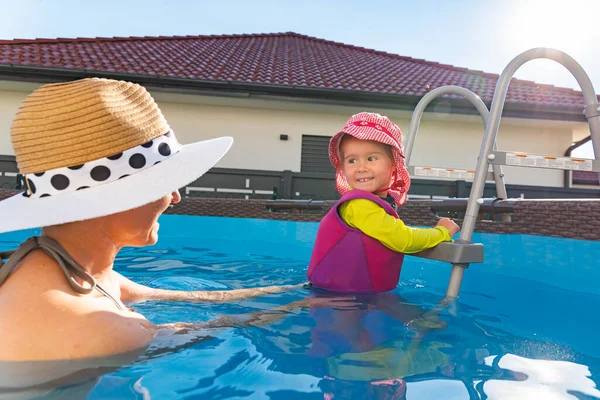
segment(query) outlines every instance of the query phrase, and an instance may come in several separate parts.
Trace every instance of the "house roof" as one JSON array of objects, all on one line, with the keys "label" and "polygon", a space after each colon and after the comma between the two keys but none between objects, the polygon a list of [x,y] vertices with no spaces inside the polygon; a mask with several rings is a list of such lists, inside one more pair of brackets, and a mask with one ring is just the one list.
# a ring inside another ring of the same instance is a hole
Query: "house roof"
[{"label": "house roof", "polygon": [[[499,75],[491,74],[339,43],[288,32],[287,33],[208,36],[84,38],[32,39],[0,40],[0,68],[4,63],[5,71],[25,66],[46,69],[99,71],[111,74],[127,74],[189,80],[284,86],[300,89],[305,88],[330,89],[367,93],[421,97],[430,90],[443,85],[457,85],[469,89],[486,101],[491,100]],[[508,91],[507,104],[529,105],[536,107],[563,108],[584,107],[582,94],[578,91],[514,79]]]}]

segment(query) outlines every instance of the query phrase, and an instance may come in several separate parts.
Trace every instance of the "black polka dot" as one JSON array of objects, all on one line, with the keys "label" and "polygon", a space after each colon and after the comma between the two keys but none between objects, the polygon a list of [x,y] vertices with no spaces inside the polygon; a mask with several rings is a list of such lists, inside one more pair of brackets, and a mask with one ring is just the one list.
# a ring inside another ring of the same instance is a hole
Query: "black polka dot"
[{"label": "black polka dot", "polygon": [[51,183],[54,188],[58,190],[62,190],[66,189],[69,185],[70,181],[69,180],[66,176],[61,174],[56,174],[58,175],[54,175],[51,179]]},{"label": "black polka dot", "polygon": [[152,147],[153,143],[153,140],[150,141],[143,144],[142,143],[142,147],[147,148],[148,148]]},{"label": "black polka dot", "polygon": [[169,145],[166,143],[161,143],[158,148],[159,153],[164,156],[168,156],[171,154],[171,150]]},{"label": "black polka dot", "polygon": [[146,159],[143,154],[137,153],[133,155],[132,155],[129,160],[129,165],[133,168],[138,169],[144,167],[146,163]]},{"label": "black polka dot", "polygon": [[79,164],[81,165],[78,165],[67,167],[72,170],[77,170],[82,168],[84,164]]},{"label": "black polka dot", "polygon": [[45,172],[42,172],[38,173],[34,173],[35,176],[39,177],[43,176]]},{"label": "black polka dot", "polygon": [[44,193],[46,194],[43,194],[39,197],[41,198],[46,197],[50,197],[50,194]]},{"label": "black polka dot", "polygon": [[155,165],[160,163],[162,161],[157,161],[153,164]]},{"label": "black polka dot", "polygon": [[78,188],[77,187],[77,191],[89,188],[89,186],[83,186]]},{"label": "black polka dot", "polygon": [[104,181],[110,177],[111,173],[110,169],[105,166],[96,166],[91,170],[90,175],[92,179],[99,182]]},{"label": "black polka dot", "polygon": [[35,194],[36,192],[36,187],[34,183],[31,179],[27,179],[29,184],[29,188],[30,188],[32,194]]},{"label": "black polka dot", "polygon": [[122,151],[121,153],[115,154],[111,156],[107,157],[110,160],[116,160],[120,158],[123,154]]},{"label": "black polka dot", "polygon": [[126,174],[122,176],[118,179],[121,179],[129,176],[129,174]]}]

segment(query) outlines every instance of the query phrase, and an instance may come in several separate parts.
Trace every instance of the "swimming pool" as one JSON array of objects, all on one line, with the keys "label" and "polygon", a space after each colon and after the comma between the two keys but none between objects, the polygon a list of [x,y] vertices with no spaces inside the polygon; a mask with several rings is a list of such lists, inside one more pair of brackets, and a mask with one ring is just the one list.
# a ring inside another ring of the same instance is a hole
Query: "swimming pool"
[{"label": "swimming pool", "polygon": [[[446,264],[407,256],[397,290],[384,295],[335,298],[306,288],[232,304],[144,303],[133,307],[155,323],[207,321],[223,314],[235,315],[271,309],[294,302],[300,306],[287,313],[278,313],[269,324],[240,328],[225,328],[184,335],[168,335],[158,338],[146,354],[136,361],[77,387],[63,387],[51,393],[61,399],[82,392],[90,399],[214,399],[237,398],[266,399],[323,399],[325,394],[333,394],[337,398],[394,398],[392,393],[400,390],[401,383],[374,385],[367,383],[401,377],[406,383],[406,399],[600,399],[600,351],[597,306],[600,302],[600,271],[596,266],[600,253],[600,242],[522,235],[476,234],[473,240],[485,243],[486,263],[471,266],[466,273],[458,303],[438,312],[431,311],[444,295],[451,266]],[[303,282],[317,227],[317,223],[167,215],[161,217],[160,240],[154,247],[124,249],[117,258],[116,269],[137,282],[163,288],[191,290],[237,288]],[[34,231],[0,235],[1,250],[12,248]]]}]

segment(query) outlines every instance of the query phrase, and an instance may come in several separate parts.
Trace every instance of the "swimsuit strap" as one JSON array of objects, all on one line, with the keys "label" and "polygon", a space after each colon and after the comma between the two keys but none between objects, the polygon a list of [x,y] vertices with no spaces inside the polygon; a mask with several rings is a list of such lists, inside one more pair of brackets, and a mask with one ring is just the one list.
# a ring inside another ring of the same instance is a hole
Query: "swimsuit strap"
[{"label": "swimsuit strap", "polygon": [[[20,265],[20,261],[32,251],[40,249],[55,260],[62,270],[69,284],[74,291],[81,294],[88,294],[95,289],[108,298],[121,310],[124,310],[119,302],[105,290],[98,285],[93,277],[78,264],[72,258],[62,246],[56,241],[48,237],[31,237],[24,242],[17,250],[0,253],[0,287],[8,278]],[[74,277],[77,277],[84,281],[87,285],[78,282]],[[1,260],[9,258],[6,263]]]}]

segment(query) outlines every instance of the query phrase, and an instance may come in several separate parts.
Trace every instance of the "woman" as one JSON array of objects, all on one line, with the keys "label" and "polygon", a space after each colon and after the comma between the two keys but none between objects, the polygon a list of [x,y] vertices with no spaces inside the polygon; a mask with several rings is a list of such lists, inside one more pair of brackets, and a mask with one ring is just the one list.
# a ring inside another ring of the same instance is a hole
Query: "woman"
[{"label": "woman", "polygon": [[142,86],[128,82],[93,78],[66,83],[45,85],[33,92],[22,104],[11,126],[11,139],[20,172],[24,177],[25,192],[0,202],[0,233],[43,226],[41,237],[28,239],[0,268],[0,361],[29,361],[91,358],[128,352],[146,347],[158,329],[141,315],[128,309],[124,304],[144,300],[226,301],[243,299],[285,290],[289,287],[202,292],[184,292],[154,289],[134,283],[113,270],[115,256],[123,246],[148,246],[158,241],[158,218],[165,209],[182,200],[177,189],[197,179],[220,160],[232,145],[232,138],[227,137],[181,146],[151,96]]}]

